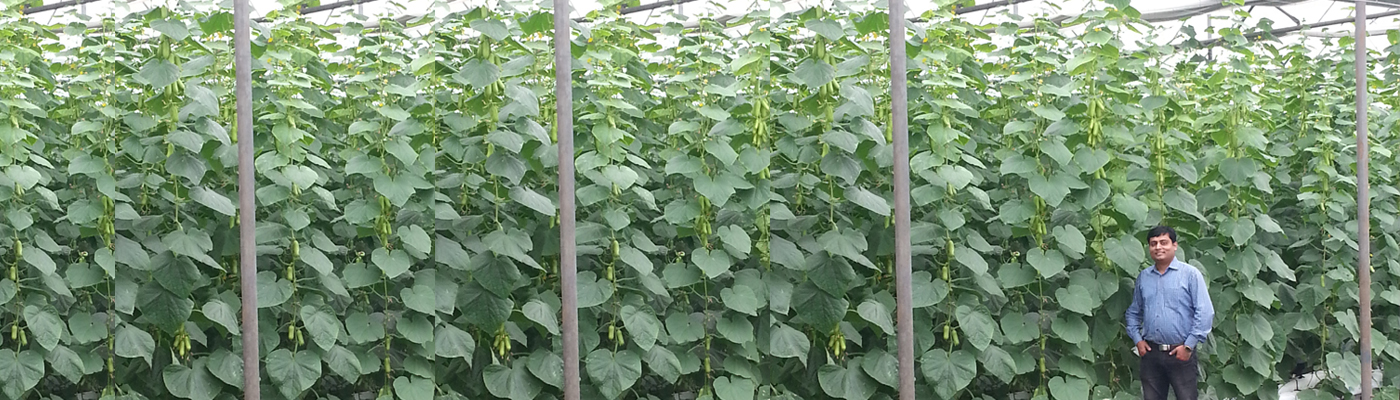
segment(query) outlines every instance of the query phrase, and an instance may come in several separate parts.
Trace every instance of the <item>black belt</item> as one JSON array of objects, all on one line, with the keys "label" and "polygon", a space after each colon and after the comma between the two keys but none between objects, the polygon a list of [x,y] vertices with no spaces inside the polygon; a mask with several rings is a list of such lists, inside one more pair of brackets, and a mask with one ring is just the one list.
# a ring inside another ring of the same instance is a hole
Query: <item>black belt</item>
[{"label": "black belt", "polygon": [[1151,351],[1155,351],[1170,352],[1174,348],[1179,346],[1183,346],[1185,344],[1163,344],[1150,341],[1147,341]]}]

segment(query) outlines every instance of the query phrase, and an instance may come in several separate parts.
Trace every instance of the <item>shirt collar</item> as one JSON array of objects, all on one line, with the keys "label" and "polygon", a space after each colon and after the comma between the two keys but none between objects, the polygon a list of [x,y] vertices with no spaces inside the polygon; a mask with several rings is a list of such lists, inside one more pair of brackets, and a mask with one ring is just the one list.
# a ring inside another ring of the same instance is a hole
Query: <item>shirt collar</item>
[{"label": "shirt collar", "polygon": [[[1174,258],[1168,266],[1167,271],[1176,270],[1180,268],[1180,264],[1184,263],[1178,259]],[[1151,268],[1152,272],[1157,272],[1157,268],[1156,268],[1155,263]],[[1166,271],[1158,273],[1160,275],[1165,275]]]}]

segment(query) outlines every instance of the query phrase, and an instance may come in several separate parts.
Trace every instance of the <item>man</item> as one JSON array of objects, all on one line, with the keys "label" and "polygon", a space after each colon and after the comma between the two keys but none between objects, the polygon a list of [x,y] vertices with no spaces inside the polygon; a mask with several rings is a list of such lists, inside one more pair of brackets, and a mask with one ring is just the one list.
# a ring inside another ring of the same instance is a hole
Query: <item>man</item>
[{"label": "man", "polygon": [[1144,269],[1137,278],[1132,301],[1126,313],[1127,333],[1136,346],[1136,352],[1141,359],[1140,372],[1144,400],[1167,400],[1169,386],[1179,400],[1196,400],[1198,395],[1198,359],[1196,355],[1197,345],[1205,341],[1213,325],[1214,311],[1202,273],[1194,267],[1175,259],[1178,235],[1171,227],[1159,226],[1150,230],[1147,235],[1149,252],[1155,266]]}]

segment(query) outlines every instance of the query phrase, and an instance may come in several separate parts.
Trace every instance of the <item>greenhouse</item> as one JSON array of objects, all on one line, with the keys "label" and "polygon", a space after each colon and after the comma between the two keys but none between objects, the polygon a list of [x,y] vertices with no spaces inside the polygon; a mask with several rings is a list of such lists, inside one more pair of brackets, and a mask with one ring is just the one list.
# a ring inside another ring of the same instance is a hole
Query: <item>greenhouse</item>
[{"label": "greenhouse", "polygon": [[[758,399],[1153,399],[1160,366],[1177,356],[1182,389],[1206,399],[1400,399],[1400,112],[1400,0],[520,0],[0,0],[0,332],[0,400],[269,399],[753,400]],[[1158,332],[1180,306],[1207,331],[1179,343]],[[1149,287],[1144,279],[1182,273],[1199,281]],[[1193,306],[1161,296],[1190,292]]]}]

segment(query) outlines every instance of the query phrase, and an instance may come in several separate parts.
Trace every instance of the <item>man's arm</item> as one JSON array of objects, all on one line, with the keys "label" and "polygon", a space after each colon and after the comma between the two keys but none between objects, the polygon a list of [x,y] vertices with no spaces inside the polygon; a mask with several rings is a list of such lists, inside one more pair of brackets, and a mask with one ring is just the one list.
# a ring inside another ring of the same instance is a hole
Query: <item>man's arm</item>
[{"label": "man's arm", "polygon": [[1192,284],[1192,300],[1195,311],[1191,329],[1185,341],[1185,346],[1194,350],[1198,343],[1205,341],[1213,326],[1213,319],[1215,315],[1213,306],[1203,274],[1198,272]]},{"label": "man's arm", "polygon": [[1141,331],[1143,315],[1143,304],[1140,286],[1141,273],[1136,281],[1135,279],[1132,301],[1126,312],[1125,316],[1127,328],[1127,333],[1134,344],[1142,341],[1142,335]]}]

